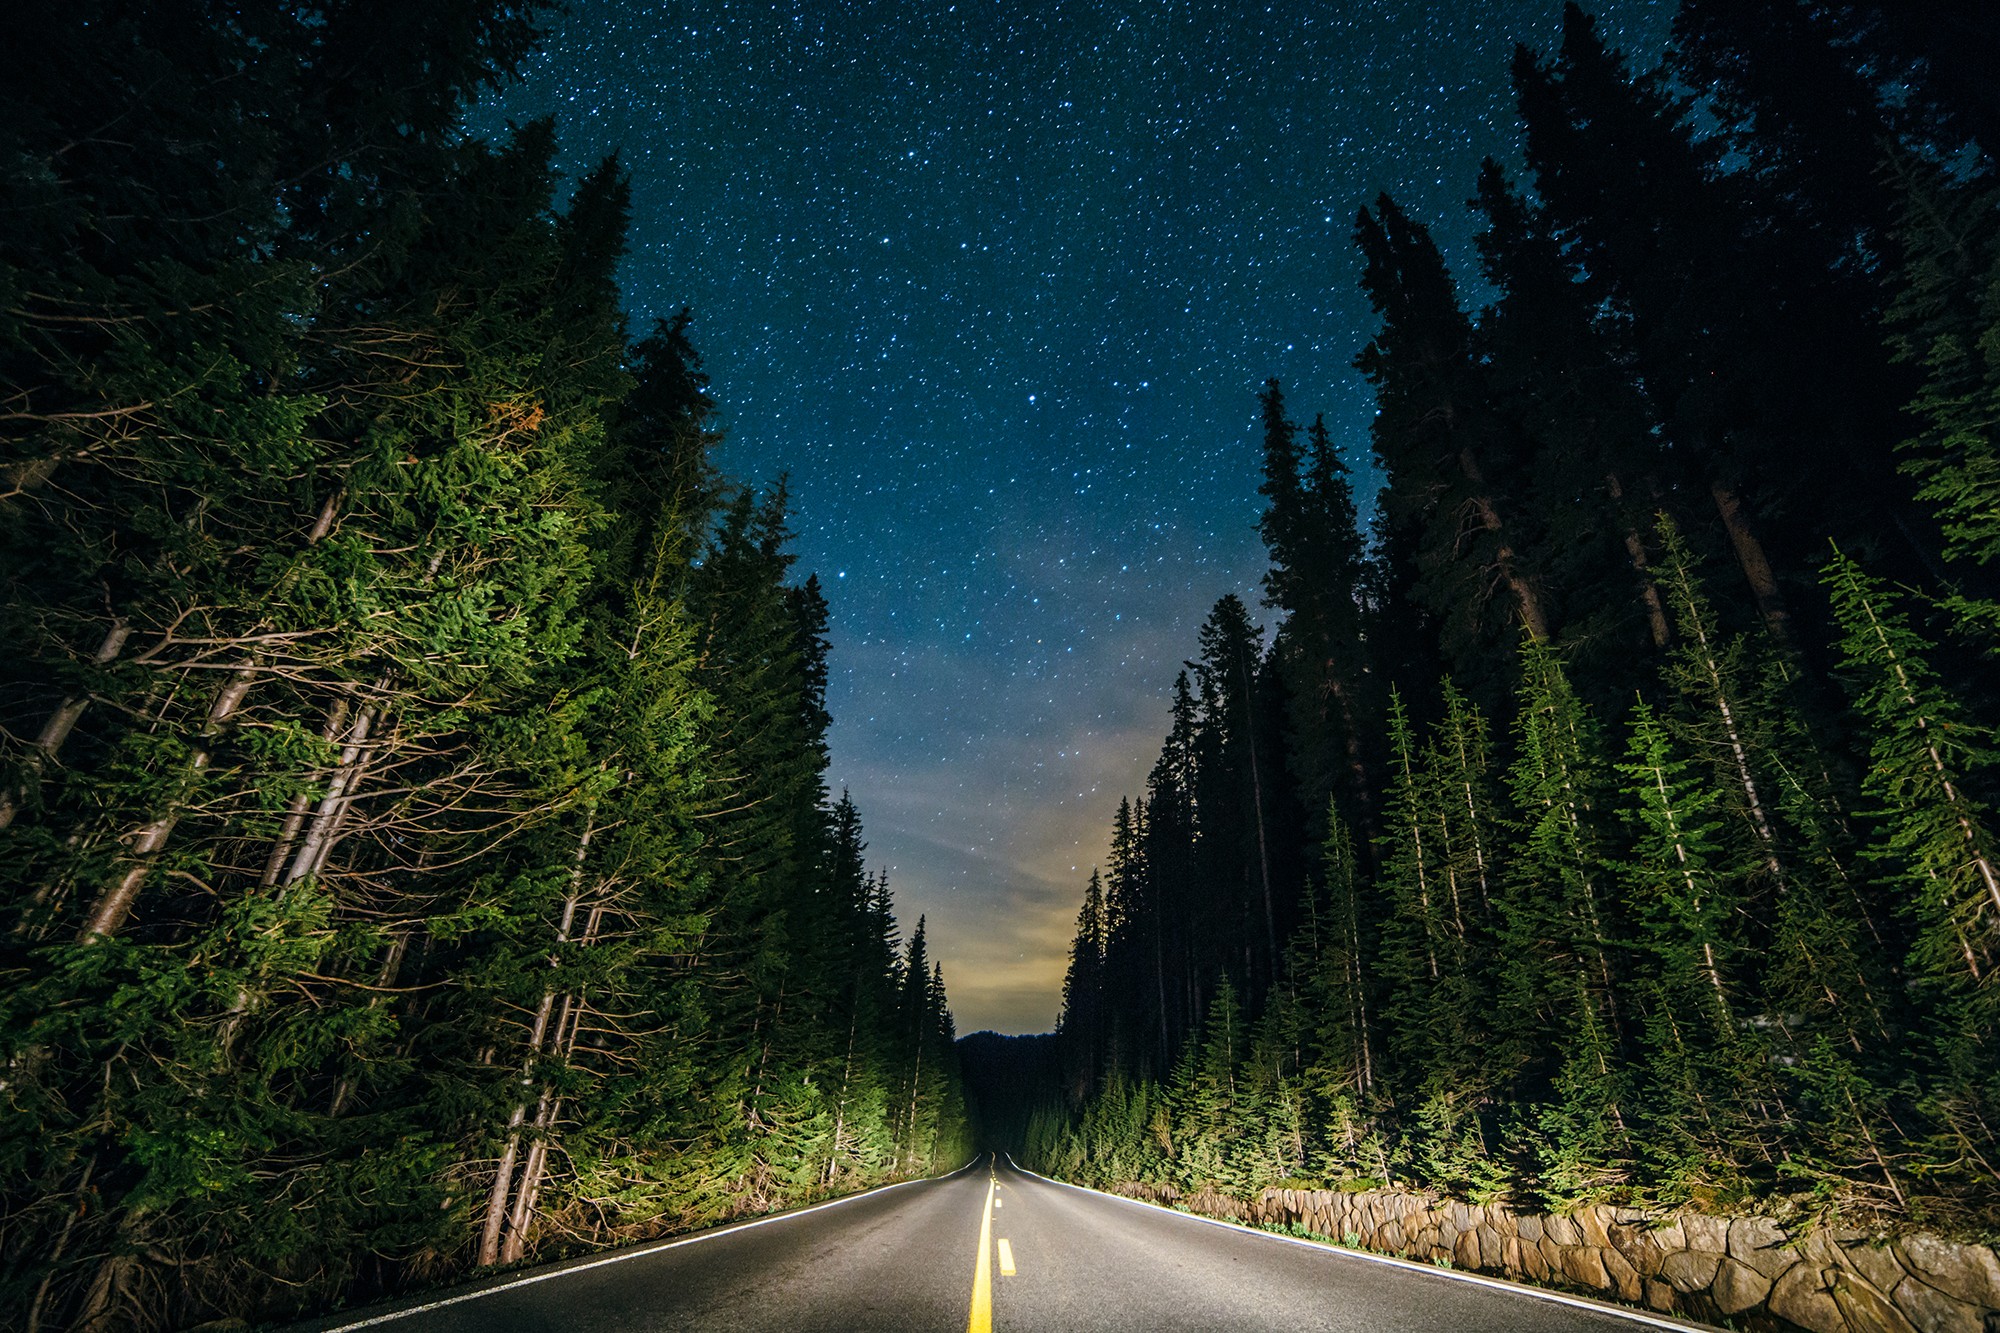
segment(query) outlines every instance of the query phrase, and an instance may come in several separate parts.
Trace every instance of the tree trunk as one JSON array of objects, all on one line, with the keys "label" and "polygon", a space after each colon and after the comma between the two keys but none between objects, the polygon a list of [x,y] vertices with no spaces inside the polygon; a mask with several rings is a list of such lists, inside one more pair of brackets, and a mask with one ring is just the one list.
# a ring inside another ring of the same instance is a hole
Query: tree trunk
[{"label": "tree trunk", "polygon": [[1350,950],[1347,968],[1350,984],[1350,994],[1354,1006],[1358,1036],[1360,1063],[1360,1090],[1364,1095],[1373,1088],[1372,1043],[1367,1007],[1365,979],[1361,971],[1361,945],[1359,932],[1358,905],[1353,903],[1350,896],[1349,942]]},{"label": "tree trunk", "polygon": [[85,1161],[74,1191],[74,1202],[65,1212],[63,1224],[50,1251],[46,1271],[38,1283],[25,1319],[24,1333],[39,1333],[42,1314],[57,1266],[63,1257],[77,1221],[87,1210],[89,1202],[88,1187],[98,1159],[93,1155]]},{"label": "tree trunk", "polygon": [[[358,715],[345,743],[331,779],[282,880],[287,885],[318,872],[332,847],[335,833],[351,801],[351,797],[366,766],[369,734],[379,715],[376,706],[370,705]],[[265,885],[277,882],[271,871],[282,858],[285,843],[281,834],[281,840],[266,868]]]},{"label": "tree trunk", "polygon": [[[162,814],[130,835],[130,863],[121,876],[97,897],[76,940],[83,945],[115,935],[127,920],[141,888],[178,821],[183,808],[183,797],[175,796]],[[212,749],[255,680],[255,668],[246,662],[219,691],[197,743],[188,760],[183,780],[192,785],[212,762]]]},{"label": "tree trunk", "polygon": [[1794,646],[1789,619],[1775,575],[1764,549],[1743,509],[1740,498],[1733,489],[1718,481],[1711,483],[1711,493],[1765,624],[1775,639],[1788,651]]},{"label": "tree trunk", "polygon": [[1359,846],[1372,849],[1377,829],[1374,805],[1374,791],[1369,779],[1354,702],[1349,691],[1337,672],[1334,658],[1328,657],[1325,662],[1327,689],[1336,702],[1341,719],[1343,742],[1356,820],[1360,826]]},{"label": "tree trunk", "polygon": [[[12,790],[0,794],[0,831],[9,827],[18,813],[19,802],[26,797],[29,784],[37,780],[44,766],[54,758],[86,710],[90,701],[88,695],[70,695],[54,710],[40,731],[25,761],[28,771],[27,780]],[[115,618],[93,657],[93,665],[103,666],[116,659],[132,633],[131,625],[122,618]]]},{"label": "tree trunk", "polygon": [[[1651,637],[1656,649],[1664,649],[1669,644],[1671,635],[1669,623],[1657,585],[1651,574],[1643,540],[1637,528],[1626,522],[1624,526],[1624,542],[1630,562],[1639,580],[1641,598],[1646,610]],[[1606,484],[1609,495],[1622,514],[1623,487],[1616,473],[1606,473]]]},{"label": "tree trunk", "polygon": [[545,1084],[541,1092],[533,1125],[533,1137],[508,1219],[500,1259],[504,1263],[518,1262],[524,1255],[527,1231],[533,1218],[546,1164],[548,1141],[561,1102]]},{"label": "tree trunk", "polygon": [[[301,791],[290,801],[287,813],[260,880],[260,887],[270,887],[276,884],[284,863],[289,856],[304,825],[311,800],[309,792]],[[320,735],[322,743],[330,745],[338,739],[349,714],[350,700],[343,694],[330,709]]]},{"label": "tree trunk", "polygon": [[[514,1167],[519,1155],[530,1096],[534,1088],[534,1064],[541,1055],[558,992],[551,988],[544,992],[532,1023],[523,1060],[520,1081],[522,1093],[513,1106],[506,1125],[506,1139],[485,1210],[477,1254],[477,1266],[486,1267],[500,1261],[503,1236],[515,1194]],[[593,806],[574,855],[570,894],[565,898],[556,933],[557,946],[568,942],[580,896],[584,864],[595,830]],[[534,1099],[539,1109],[547,1105],[548,1091],[545,1087]],[[550,967],[558,965],[559,955],[550,954]]]},{"label": "tree trunk", "polygon": [[857,975],[850,1015],[850,1028],[842,1079],[828,1161],[823,1183],[829,1190],[835,1179],[845,1126],[845,1112],[849,1095],[859,1015],[860,979]]},{"label": "tree trunk", "polygon": [[907,1119],[905,1123],[903,1135],[911,1140],[911,1145],[914,1149],[915,1123],[920,1094],[923,1041],[923,1034],[920,1026],[916,1043],[912,1082],[912,1089]]},{"label": "tree trunk", "polygon": [[1482,527],[1496,538],[1495,559],[1501,576],[1513,593],[1524,624],[1531,638],[1537,642],[1548,642],[1549,628],[1536,591],[1531,582],[1518,567],[1517,556],[1506,536],[1503,524],[1489,496],[1485,494],[1483,475],[1469,448],[1461,448],[1458,455],[1461,471],[1477,491],[1470,502],[1479,517]]},{"label": "tree trunk", "polygon": [[1248,671],[1247,652],[1238,644],[1239,672],[1242,679],[1246,739],[1248,744],[1260,877],[1271,981],[1275,984],[1280,974],[1280,963],[1269,861],[1266,824],[1257,739],[1257,721],[1252,681]]},{"label": "tree trunk", "polygon": [[479,1267],[491,1266],[499,1261],[501,1241],[521,1138],[521,1129],[526,1117],[526,1102],[516,1102],[507,1124],[507,1137],[496,1171],[484,1217],[476,1262]]}]

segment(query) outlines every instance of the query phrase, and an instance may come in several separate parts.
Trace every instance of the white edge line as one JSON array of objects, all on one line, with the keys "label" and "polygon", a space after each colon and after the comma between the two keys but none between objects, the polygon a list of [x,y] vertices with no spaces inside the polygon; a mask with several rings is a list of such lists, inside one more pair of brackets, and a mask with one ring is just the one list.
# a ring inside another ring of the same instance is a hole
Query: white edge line
[{"label": "white edge line", "polygon": [[1051,1184],[1093,1194],[1169,1216],[1287,1244],[1478,1285],[1508,1293],[1622,1318],[1633,1322],[1682,1333],[1716,1333],[1712,1327],[1667,1319],[1658,1315],[1592,1299],[1469,1272],[1426,1264],[1334,1243],[1314,1241],[1197,1214],[1043,1176],[1014,1162],[1010,1154],[1004,1154],[1012,1168]]},{"label": "white edge line", "polygon": [[803,1208],[712,1229],[699,1234],[625,1249],[591,1260],[556,1267],[486,1287],[320,1329],[316,1333],[342,1333],[367,1328],[568,1275],[578,1273],[792,1219],[907,1186],[944,1181],[969,1169],[988,1154],[984,1154],[945,1176],[897,1182]]}]

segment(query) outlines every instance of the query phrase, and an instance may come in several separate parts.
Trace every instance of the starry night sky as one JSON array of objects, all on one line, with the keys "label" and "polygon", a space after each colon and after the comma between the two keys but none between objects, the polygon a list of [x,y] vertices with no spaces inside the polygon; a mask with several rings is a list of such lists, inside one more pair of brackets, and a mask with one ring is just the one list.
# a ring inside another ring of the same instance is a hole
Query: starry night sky
[{"label": "starry night sky", "polygon": [[[723,467],[748,480],[791,475],[800,570],[820,573],[832,607],[833,789],[851,788],[907,926],[926,914],[960,1030],[1042,1031],[1053,1025],[1075,910],[1121,794],[1138,794],[1165,730],[1168,688],[1213,600],[1233,590],[1255,606],[1260,575],[1257,388],[1275,374],[1302,422],[1322,411],[1365,492],[1369,396],[1350,361],[1373,330],[1350,238],[1356,208],[1387,189],[1471,272],[1468,198],[1480,157],[1518,152],[1506,67],[1516,41],[1547,49],[1557,36],[1561,0],[1284,0],[1255,8],[1177,0],[1010,3],[575,0],[519,83],[474,117],[479,128],[554,113],[572,172],[618,150],[635,187],[633,250],[622,282],[641,324],[687,305],[724,414]],[[1597,6],[1611,40],[1651,62],[1671,20],[1668,0],[1624,0]]]}]

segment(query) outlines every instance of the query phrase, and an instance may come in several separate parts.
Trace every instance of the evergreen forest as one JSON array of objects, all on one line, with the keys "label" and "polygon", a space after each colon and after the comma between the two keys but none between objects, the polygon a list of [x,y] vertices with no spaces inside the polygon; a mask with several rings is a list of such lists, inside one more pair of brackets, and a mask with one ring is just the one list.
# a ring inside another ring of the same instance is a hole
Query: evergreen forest
[{"label": "evergreen forest", "polygon": [[788,551],[786,488],[735,481],[712,465],[716,406],[683,313],[634,336],[614,278],[628,224],[628,184],[616,160],[564,180],[546,121],[488,140],[463,130],[468,105],[515,70],[536,41],[539,3],[77,3],[10,8],[0,105],[0,965],[0,1324],[101,1331],[277,1319],[956,1167],[970,1152],[949,1008],[920,923],[903,938],[852,801],[827,791],[827,604]]},{"label": "evergreen forest", "polygon": [[1108,862],[1084,887],[1052,1070],[1015,1140],[1025,1164],[1080,1182],[1221,1189],[1392,1186],[1557,1208],[1589,1201],[1763,1211],[1874,1228],[1913,1225],[1991,1239],[2000,1219],[2000,245],[2000,20],[1989,7],[1808,0],[1681,0],[1661,66],[1638,68],[1572,5],[1553,51],[1516,53],[1522,171],[1490,160],[1466,187],[1478,227],[1476,262],[1452,271],[1427,228],[1384,195],[1358,214],[1360,283],[1379,318],[1355,363],[1375,389],[1371,466],[1350,471],[1325,420],[1299,413],[1275,379],[1261,393],[1261,531],[1270,559],[1259,606],[1222,596],[1172,686],[1167,735],[1145,785],[1117,808]]}]

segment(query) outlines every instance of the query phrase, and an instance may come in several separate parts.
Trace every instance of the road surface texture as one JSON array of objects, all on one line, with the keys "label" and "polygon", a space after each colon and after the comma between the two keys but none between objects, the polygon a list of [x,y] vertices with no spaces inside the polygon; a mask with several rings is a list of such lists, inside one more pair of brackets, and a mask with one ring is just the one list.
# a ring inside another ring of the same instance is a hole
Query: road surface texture
[{"label": "road surface texture", "polygon": [[1694,1326],[1599,1305],[1534,1295],[1522,1288],[1202,1222],[1184,1215],[1045,1180],[988,1157],[951,1177],[891,1188],[682,1240],[494,1279],[478,1287],[315,1321],[299,1332],[370,1329],[391,1333],[661,1333],[706,1329],[736,1333],[888,1330],[894,1333],[986,1333],[990,1330],[1336,1330],[1346,1333],[1441,1330],[1450,1333],[1616,1333],[1644,1328],[1688,1329]]}]

